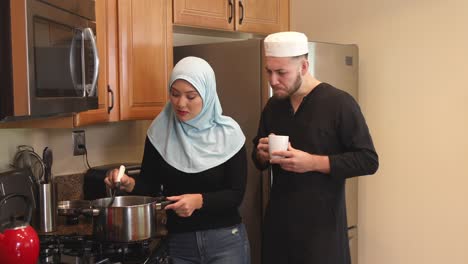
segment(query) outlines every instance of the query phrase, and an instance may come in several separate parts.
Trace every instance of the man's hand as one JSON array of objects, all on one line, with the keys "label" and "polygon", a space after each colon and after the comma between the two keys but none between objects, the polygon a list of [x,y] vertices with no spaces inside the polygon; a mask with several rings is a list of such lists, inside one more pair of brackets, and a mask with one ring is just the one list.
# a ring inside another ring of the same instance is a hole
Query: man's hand
[{"label": "man's hand", "polygon": [[257,146],[257,155],[256,153],[257,159],[260,163],[265,164],[269,161],[270,157],[269,154],[269,150],[268,137],[263,137],[265,138],[260,138],[259,142]]},{"label": "man's hand", "polygon": [[271,154],[284,157],[282,158],[275,158],[270,160],[270,164],[276,164],[280,165],[283,170],[295,172],[300,173],[311,171],[318,171],[324,173],[330,173],[330,167],[329,160],[328,156],[321,156],[308,153],[294,148],[289,144],[287,151],[276,151]]}]

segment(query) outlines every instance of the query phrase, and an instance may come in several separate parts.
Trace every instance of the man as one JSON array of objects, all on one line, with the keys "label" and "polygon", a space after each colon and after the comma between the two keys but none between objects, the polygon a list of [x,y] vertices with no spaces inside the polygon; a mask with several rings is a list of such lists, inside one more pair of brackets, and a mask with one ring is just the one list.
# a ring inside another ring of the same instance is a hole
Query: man
[{"label": "man", "polygon": [[[268,206],[265,216],[263,242],[263,264],[350,264],[350,257],[347,232],[345,197],[345,182],[347,178],[375,173],[378,167],[378,158],[365,120],[356,101],[349,94],[315,78],[309,73],[308,50],[308,40],[304,34],[296,32],[281,32],[267,36],[264,41],[266,60],[266,70],[273,93],[262,113],[257,135],[253,141],[257,147],[253,150],[252,157],[257,167],[263,171],[271,165],[273,173],[273,182]],[[289,136],[289,148],[285,151],[276,151],[271,154],[283,157],[271,159],[268,152],[268,137],[270,133]]]}]

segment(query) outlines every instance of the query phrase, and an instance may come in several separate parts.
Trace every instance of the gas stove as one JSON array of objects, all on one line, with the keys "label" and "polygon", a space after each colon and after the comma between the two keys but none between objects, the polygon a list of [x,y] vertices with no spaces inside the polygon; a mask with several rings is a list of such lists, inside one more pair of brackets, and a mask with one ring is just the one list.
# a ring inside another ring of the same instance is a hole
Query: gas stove
[{"label": "gas stove", "polygon": [[119,263],[126,264],[140,263],[153,264],[170,264],[171,262],[167,252],[167,246],[164,238],[151,239],[143,241],[124,243],[101,242],[93,239],[92,236],[80,235],[40,235],[40,249],[39,264],[69,264],[115,264]]}]

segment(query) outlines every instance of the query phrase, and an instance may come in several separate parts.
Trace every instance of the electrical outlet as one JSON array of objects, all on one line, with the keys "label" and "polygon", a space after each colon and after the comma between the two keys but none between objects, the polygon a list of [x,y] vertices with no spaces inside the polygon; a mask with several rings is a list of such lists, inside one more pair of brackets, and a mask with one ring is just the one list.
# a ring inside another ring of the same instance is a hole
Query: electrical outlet
[{"label": "electrical outlet", "polygon": [[73,155],[75,156],[84,155],[86,151],[85,135],[85,131],[83,130],[76,130],[78,131],[73,131],[72,135],[73,139]]}]

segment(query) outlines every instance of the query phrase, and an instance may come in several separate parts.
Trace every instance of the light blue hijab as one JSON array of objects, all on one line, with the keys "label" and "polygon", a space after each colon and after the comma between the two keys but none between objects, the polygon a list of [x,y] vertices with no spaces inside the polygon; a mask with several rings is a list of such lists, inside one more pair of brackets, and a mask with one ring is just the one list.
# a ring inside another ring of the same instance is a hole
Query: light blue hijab
[{"label": "light blue hijab", "polygon": [[214,71],[205,60],[195,57],[186,57],[176,64],[172,72],[169,84],[169,90],[174,82],[179,79],[183,79],[193,85],[200,95],[203,101],[202,110],[197,116],[186,122],[179,121],[173,110],[171,103],[167,103],[162,111],[155,119],[149,127],[147,134],[150,141],[167,163],[179,170],[188,173],[197,173],[218,166],[231,158],[241,149],[245,142],[245,137],[238,123],[231,118],[222,114],[222,108],[216,90],[216,83]]}]

